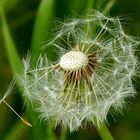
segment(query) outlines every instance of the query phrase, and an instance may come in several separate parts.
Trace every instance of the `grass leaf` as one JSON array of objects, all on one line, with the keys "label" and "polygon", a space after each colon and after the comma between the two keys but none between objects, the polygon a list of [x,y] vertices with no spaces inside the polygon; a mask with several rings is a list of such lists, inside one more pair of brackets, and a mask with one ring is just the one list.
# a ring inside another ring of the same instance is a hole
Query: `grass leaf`
[{"label": "grass leaf", "polygon": [[9,62],[11,66],[11,68],[13,72],[13,74],[21,73],[22,69],[22,67],[19,57],[18,53],[16,49],[16,46],[12,38],[8,25],[7,20],[6,20],[4,12],[1,10],[1,23],[2,29],[4,40],[6,50]]},{"label": "grass leaf", "polygon": [[32,43],[31,45],[32,59],[33,57],[35,61],[39,55],[41,51],[42,41],[45,40],[44,37],[47,32],[49,32],[49,30],[51,26],[53,14],[54,4],[54,0],[42,0],[39,7],[37,15],[35,22],[34,31],[33,29]]}]

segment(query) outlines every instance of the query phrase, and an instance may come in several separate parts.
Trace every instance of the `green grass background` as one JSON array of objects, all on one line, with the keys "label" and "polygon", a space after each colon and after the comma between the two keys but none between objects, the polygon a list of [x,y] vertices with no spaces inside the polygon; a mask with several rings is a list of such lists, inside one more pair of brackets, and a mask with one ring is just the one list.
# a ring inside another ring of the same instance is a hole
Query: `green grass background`
[{"label": "green grass background", "polygon": [[[8,53],[6,45],[4,43],[5,35],[9,41],[8,40],[7,45],[11,45],[17,49],[20,58],[24,57],[28,53],[29,49],[32,50],[32,54],[35,60],[40,51],[39,47],[42,41],[51,38],[46,34],[52,29],[52,23],[57,19],[64,20],[73,17],[77,17],[81,15],[86,13],[87,9],[93,8],[97,10],[103,11],[106,4],[108,4],[109,0],[44,0],[38,12],[38,8],[40,4],[41,0],[0,0],[4,2],[5,6],[4,5],[9,28],[13,39],[11,42],[6,32],[4,37],[3,32],[3,23],[0,19],[0,96],[2,96],[9,83],[13,76],[13,72],[18,71],[19,65],[16,65],[17,69],[10,63],[13,63],[13,57],[14,53],[10,54],[12,50]],[[62,140],[65,136],[65,132],[60,136],[59,128],[53,131],[49,130],[42,124],[38,125],[38,119],[35,117],[32,118],[28,116],[29,111],[26,110],[23,104],[23,100],[16,89],[6,100],[20,115],[30,120],[33,120],[33,124],[37,126],[33,128],[26,127],[9,108],[3,104],[0,105],[0,140],[51,140],[55,139],[54,134]],[[140,140],[140,93],[138,92],[134,100],[132,100],[126,110],[124,110],[124,115],[116,115],[115,119],[109,116],[110,130],[113,136],[117,140]],[[130,34],[139,37],[140,35],[140,0],[117,0],[113,6],[108,13],[112,16],[118,16],[126,18],[126,22],[124,22],[125,31]],[[86,130],[81,129],[77,132],[71,134],[67,133],[67,140],[100,140],[100,138],[96,131],[93,127],[89,126]],[[136,90],[140,91],[139,88]],[[1,1],[0,5],[2,5]]]}]

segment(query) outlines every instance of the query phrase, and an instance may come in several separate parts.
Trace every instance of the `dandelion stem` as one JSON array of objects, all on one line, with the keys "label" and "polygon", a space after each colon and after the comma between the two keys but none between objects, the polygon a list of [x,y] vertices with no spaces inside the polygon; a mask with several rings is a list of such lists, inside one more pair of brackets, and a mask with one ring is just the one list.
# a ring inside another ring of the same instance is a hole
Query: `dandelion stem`
[{"label": "dandelion stem", "polygon": [[97,131],[102,139],[103,140],[114,140],[112,136],[105,123],[104,122],[100,125],[101,126],[95,125]]}]

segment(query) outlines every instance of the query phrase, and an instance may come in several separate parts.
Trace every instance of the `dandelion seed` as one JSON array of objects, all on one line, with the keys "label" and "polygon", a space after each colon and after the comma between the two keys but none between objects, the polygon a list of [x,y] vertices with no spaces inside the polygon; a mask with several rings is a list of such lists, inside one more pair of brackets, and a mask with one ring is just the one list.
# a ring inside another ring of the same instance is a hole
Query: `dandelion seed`
[{"label": "dandelion seed", "polygon": [[7,101],[4,100],[9,96],[9,95],[12,91],[14,87],[15,83],[15,82],[14,78],[9,85],[8,89],[5,93],[3,97],[0,101],[0,104],[3,102],[7,107],[11,109],[12,112],[13,110],[13,114],[14,112],[16,116],[17,115],[20,120],[26,125],[30,127],[32,127],[32,125],[26,120],[21,117],[13,108],[9,105]]},{"label": "dandelion seed", "polygon": [[107,17],[100,12],[94,11],[93,15],[87,16],[83,18],[67,22],[68,23],[61,23],[61,28],[57,32],[53,39],[44,46],[49,47],[56,48],[57,52],[53,52],[58,55],[56,62],[49,60],[49,63],[44,56],[39,58],[36,69],[27,68],[27,64],[25,62],[25,69],[24,74],[19,76],[20,80],[22,84],[25,98],[31,101],[35,109],[40,112],[42,118],[46,120],[54,121],[56,125],[61,123],[64,127],[68,127],[72,131],[77,130],[79,126],[81,126],[83,121],[89,122],[93,122],[93,124],[99,124],[105,120],[107,120],[107,115],[112,107],[117,111],[122,109],[126,98],[134,96],[135,92],[132,82],[132,76],[136,74],[137,70],[137,59],[135,55],[135,47],[138,43],[131,37],[125,34],[118,18],[111,18]]}]

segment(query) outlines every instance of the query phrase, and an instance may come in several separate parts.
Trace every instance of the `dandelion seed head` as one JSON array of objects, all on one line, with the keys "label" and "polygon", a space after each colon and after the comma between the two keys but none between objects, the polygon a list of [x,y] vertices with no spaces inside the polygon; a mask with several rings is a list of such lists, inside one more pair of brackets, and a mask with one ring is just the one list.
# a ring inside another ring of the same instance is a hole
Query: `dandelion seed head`
[{"label": "dandelion seed head", "polygon": [[135,47],[137,44],[134,38],[126,34],[118,18],[113,18],[107,17],[100,12],[94,11],[94,13],[78,19],[62,23],[59,29],[52,40],[44,46],[56,48],[57,52],[53,52],[58,54],[58,60],[53,62],[46,62],[46,57],[43,56],[39,57],[35,70],[30,67],[24,62],[25,68],[24,74],[20,75],[19,78],[23,87],[24,94],[25,98],[32,102],[35,110],[39,111],[42,119],[55,122],[55,125],[62,124],[63,127],[67,127],[72,131],[77,130],[81,126],[83,122],[93,122],[93,124],[100,124],[102,121],[107,120],[107,116],[110,111],[110,108],[115,108],[113,109],[120,113],[125,103],[125,99],[129,97],[134,97],[136,92],[132,83],[132,78],[137,72],[137,59],[135,55]]}]

